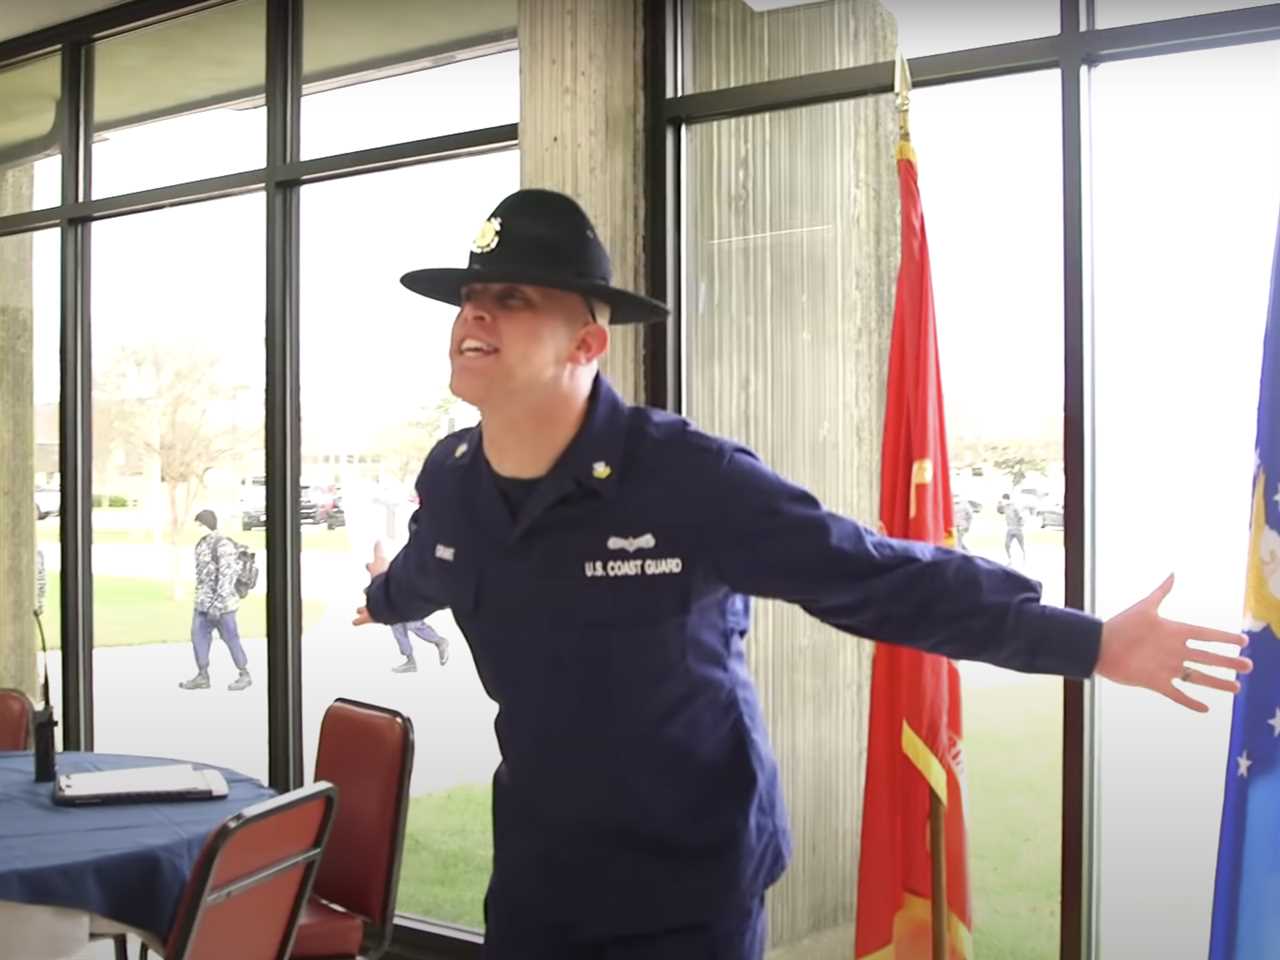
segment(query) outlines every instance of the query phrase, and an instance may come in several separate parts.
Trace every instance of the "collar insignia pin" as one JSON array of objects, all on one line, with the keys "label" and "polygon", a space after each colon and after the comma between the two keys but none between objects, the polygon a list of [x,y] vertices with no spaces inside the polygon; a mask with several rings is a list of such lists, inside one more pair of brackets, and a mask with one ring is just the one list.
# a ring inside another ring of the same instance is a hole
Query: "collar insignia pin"
[{"label": "collar insignia pin", "polygon": [[597,479],[602,480],[607,479],[613,472],[611,467],[605,461],[596,461],[592,466],[592,476]]},{"label": "collar insignia pin", "polygon": [[468,449],[468,444],[465,442],[461,442],[455,450],[454,457],[457,458],[464,456]]}]

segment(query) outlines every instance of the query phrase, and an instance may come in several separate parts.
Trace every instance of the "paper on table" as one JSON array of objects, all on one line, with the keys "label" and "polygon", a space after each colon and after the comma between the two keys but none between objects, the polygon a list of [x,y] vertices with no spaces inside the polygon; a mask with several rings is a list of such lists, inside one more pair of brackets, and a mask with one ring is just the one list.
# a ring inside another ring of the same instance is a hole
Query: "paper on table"
[{"label": "paper on table", "polygon": [[227,786],[219,771],[205,769],[197,770],[190,764],[165,765],[63,775],[59,779],[59,788],[62,795],[67,798],[129,794],[210,793],[215,796],[227,794]]}]

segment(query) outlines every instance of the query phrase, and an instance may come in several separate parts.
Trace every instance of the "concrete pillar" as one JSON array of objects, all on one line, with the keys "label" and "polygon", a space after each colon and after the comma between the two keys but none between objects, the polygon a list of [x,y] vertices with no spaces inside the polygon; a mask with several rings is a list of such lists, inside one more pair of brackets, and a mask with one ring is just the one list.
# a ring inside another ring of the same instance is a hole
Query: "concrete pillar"
[{"label": "concrete pillar", "polygon": [[[0,365],[0,687],[17,687],[34,696],[36,689],[35,627],[32,615],[35,587],[35,527],[34,484],[35,458],[33,359],[32,240],[30,234],[0,238]],[[32,166],[0,171],[0,215],[31,210],[33,179]]]},{"label": "concrete pillar", "polygon": [[[574,196],[587,210],[612,257],[615,285],[644,292],[644,153],[643,13],[641,0],[519,0],[518,31],[521,54],[521,98],[520,143],[523,186],[556,189]],[[614,328],[612,346],[603,368],[615,386],[632,403],[643,400],[641,334],[637,328]]]},{"label": "concrete pillar", "polygon": [[[895,158],[896,118],[892,97],[883,96],[694,125],[688,133],[687,320],[688,412],[700,426],[750,444],[778,472],[810,489],[830,508],[875,527],[879,508],[879,470],[887,362],[900,238]],[[781,769],[795,840],[792,867],[768,897],[770,935],[774,946],[796,942],[821,931],[840,930],[823,956],[850,956],[865,765],[871,645],[821,625],[798,608],[762,601],[746,646]],[[839,0],[759,15],[740,0],[696,0],[691,17],[692,88],[704,90],[882,60],[894,56],[896,26],[877,0]]]}]

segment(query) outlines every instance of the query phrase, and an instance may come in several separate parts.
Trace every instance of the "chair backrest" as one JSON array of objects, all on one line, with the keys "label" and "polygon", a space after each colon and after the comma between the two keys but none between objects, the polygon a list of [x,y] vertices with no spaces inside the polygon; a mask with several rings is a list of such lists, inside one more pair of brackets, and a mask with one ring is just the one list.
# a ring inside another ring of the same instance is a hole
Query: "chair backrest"
[{"label": "chair backrest", "polygon": [[367,919],[365,944],[372,955],[386,948],[392,931],[414,751],[412,720],[395,710],[343,698],[335,701],[325,712],[318,740],[315,779],[336,783],[343,799],[315,884],[315,894]]},{"label": "chair backrest", "polygon": [[322,851],[333,821],[337,792],[332,784],[320,782],[246,808],[226,821],[207,840],[186,887],[164,951],[165,960],[284,960],[289,956],[300,911],[310,893]]},{"label": "chair backrest", "polygon": [[34,709],[30,700],[24,692],[18,689],[2,688],[0,692],[0,751],[20,751],[30,749],[32,744],[32,726]]}]

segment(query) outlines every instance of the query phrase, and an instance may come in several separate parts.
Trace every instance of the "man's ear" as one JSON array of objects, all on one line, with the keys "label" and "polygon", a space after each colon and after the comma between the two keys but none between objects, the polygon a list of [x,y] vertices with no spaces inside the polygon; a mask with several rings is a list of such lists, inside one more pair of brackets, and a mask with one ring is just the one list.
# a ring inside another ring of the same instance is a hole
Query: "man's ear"
[{"label": "man's ear", "polygon": [[597,360],[608,351],[610,336],[608,326],[593,322],[585,325],[579,331],[572,354],[572,359],[582,365],[586,365]]}]

